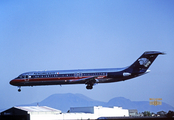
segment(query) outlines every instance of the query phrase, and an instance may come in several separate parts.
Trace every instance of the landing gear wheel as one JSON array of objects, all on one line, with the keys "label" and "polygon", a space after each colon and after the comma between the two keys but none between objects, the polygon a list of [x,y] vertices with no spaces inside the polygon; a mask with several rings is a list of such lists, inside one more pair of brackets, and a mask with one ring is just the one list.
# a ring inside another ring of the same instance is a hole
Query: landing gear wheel
[{"label": "landing gear wheel", "polygon": [[86,89],[93,89],[93,86],[89,85],[88,86],[87,84]]},{"label": "landing gear wheel", "polygon": [[18,88],[18,92],[21,92],[21,86],[18,86],[19,90]]},{"label": "landing gear wheel", "polygon": [[19,87],[18,92],[21,92],[21,89]]}]

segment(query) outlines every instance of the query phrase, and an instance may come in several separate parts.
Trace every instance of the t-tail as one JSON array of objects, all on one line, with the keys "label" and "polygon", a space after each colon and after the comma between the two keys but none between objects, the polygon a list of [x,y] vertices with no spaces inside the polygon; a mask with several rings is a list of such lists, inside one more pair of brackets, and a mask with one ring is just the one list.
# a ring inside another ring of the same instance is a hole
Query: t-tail
[{"label": "t-tail", "polygon": [[147,51],[143,53],[134,63],[125,70],[125,73],[131,73],[131,75],[135,75],[135,76],[137,75],[138,76],[145,73],[149,72],[149,71],[148,69],[153,62],[157,57],[157,56],[161,54],[166,54],[161,52],[155,51]]}]

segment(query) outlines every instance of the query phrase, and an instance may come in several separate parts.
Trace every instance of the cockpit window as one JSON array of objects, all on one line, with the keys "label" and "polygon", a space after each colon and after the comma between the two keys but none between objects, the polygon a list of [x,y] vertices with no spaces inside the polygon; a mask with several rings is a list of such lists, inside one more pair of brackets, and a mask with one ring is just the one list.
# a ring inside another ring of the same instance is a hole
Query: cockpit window
[{"label": "cockpit window", "polygon": [[21,79],[25,77],[22,75],[20,75],[16,78]]}]

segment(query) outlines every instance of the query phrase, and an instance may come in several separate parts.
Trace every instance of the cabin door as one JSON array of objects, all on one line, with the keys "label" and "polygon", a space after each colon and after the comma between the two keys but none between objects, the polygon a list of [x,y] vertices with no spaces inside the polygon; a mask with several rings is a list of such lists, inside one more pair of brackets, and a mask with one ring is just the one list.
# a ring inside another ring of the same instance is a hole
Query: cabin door
[{"label": "cabin door", "polygon": [[27,75],[25,75],[24,78],[25,81],[29,81],[29,76]]},{"label": "cabin door", "polygon": [[82,73],[75,73],[74,76],[76,78],[82,78]]},{"label": "cabin door", "polygon": [[82,78],[82,73],[79,73],[79,78]]}]

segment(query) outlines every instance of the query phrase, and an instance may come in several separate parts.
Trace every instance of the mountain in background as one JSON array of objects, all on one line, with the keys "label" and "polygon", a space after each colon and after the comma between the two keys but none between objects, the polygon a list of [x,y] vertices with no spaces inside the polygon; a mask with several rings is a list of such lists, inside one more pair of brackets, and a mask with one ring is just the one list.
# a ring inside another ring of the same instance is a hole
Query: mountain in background
[{"label": "mountain in background", "polygon": [[[63,112],[67,112],[70,108],[71,107],[80,107],[97,106],[102,106],[107,107],[118,106],[123,108],[124,109],[137,109],[139,113],[140,112],[148,111],[153,112],[164,111],[168,112],[170,110],[174,111],[174,107],[171,106],[163,102],[162,101],[162,105],[156,105],[158,106],[150,105],[149,106],[149,101],[132,101],[123,97],[117,97],[113,98],[107,102],[105,102],[94,100],[85,96],[81,94],[76,94],[68,93],[66,94],[54,94],[50,96],[43,100],[44,101],[39,102],[39,106],[47,106],[61,110]],[[37,103],[32,103],[34,104],[28,104],[31,105],[37,105]]]}]

